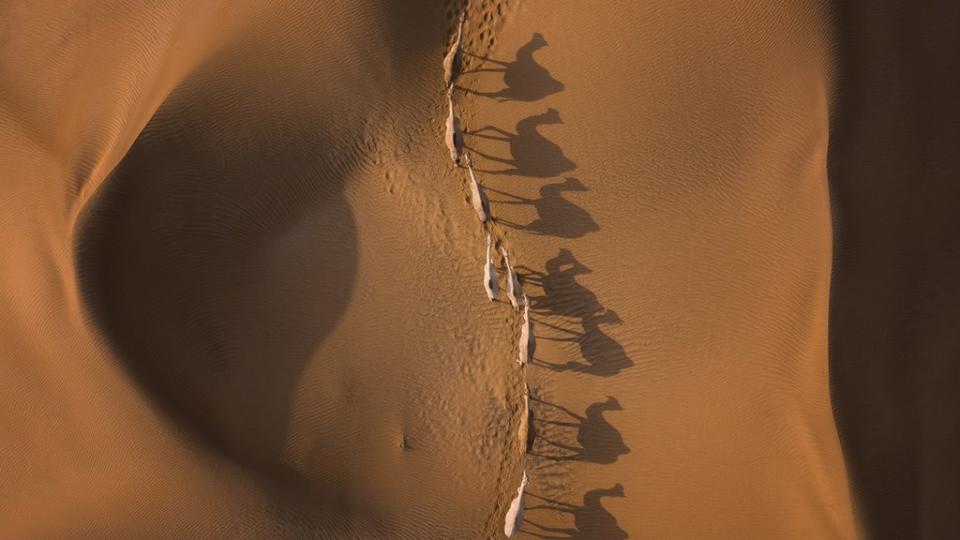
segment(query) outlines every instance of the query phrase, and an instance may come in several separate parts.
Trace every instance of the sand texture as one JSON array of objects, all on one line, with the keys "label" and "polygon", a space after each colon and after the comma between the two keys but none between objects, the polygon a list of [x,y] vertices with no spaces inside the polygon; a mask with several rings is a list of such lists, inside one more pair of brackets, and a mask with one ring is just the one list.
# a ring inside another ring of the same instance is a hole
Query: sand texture
[{"label": "sand texture", "polygon": [[[958,135],[956,6],[929,13],[897,2],[762,1],[332,0],[229,1],[41,0],[0,4],[0,538],[197,538],[502,539],[515,513],[524,516],[514,538],[619,540],[629,538],[950,538],[960,533],[957,342]],[[452,102],[467,158],[455,165],[449,147]],[[493,302],[484,286],[488,237],[499,288]],[[447,54],[464,14],[460,56]]]}]

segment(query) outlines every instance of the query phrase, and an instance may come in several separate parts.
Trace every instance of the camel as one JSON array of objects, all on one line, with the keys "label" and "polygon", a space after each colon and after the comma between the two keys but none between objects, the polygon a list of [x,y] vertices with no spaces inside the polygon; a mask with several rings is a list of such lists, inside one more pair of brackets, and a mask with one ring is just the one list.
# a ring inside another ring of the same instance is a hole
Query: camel
[{"label": "camel", "polygon": [[509,258],[508,251],[501,245],[500,250],[505,261],[506,271],[506,290],[507,296],[514,310],[519,310],[519,302],[518,295],[522,293],[521,288],[517,274]]},{"label": "camel", "polygon": [[445,56],[443,61],[444,79],[444,83],[445,87],[450,88],[459,75],[463,65],[463,54],[461,49],[463,25],[465,20],[465,13],[461,13],[459,20],[457,34],[456,38]]},{"label": "camel", "polygon": [[536,347],[536,342],[533,325],[532,321],[529,314],[529,300],[526,294],[522,295],[524,306],[523,323],[519,345],[519,350],[518,361],[521,365],[530,363],[533,359]]},{"label": "camel", "polygon": [[459,166],[463,150],[464,141],[460,119],[455,115],[453,105],[451,89],[450,88],[447,93],[449,110],[446,122],[445,143],[449,150],[452,161]]},{"label": "camel", "polygon": [[518,438],[520,442],[521,453],[528,453],[531,449],[534,438],[531,430],[531,426],[533,418],[533,413],[529,406],[529,389],[526,382],[524,382],[523,407],[518,430]]},{"label": "camel", "polygon": [[488,233],[487,238],[487,244],[486,259],[484,267],[484,286],[487,296],[491,301],[495,301],[499,292],[498,280],[495,266],[493,261],[492,254],[493,249],[492,242],[492,238]]},{"label": "camel", "polygon": [[524,470],[520,485],[517,490],[517,494],[511,502],[506,514],[505,519],[504,532],[507,538],[512,538],[522,525],[523,521],[524,503],[524,492],[528,482],[528,477]]},{"label": "camel", "polygon": [[471,181],[471,203],[476,212],[481,223],[486,223],[490,218],[490,209],[489,202],[484,189],[479,183],[475,175],[469,155],[464,155],[466,163]]}]

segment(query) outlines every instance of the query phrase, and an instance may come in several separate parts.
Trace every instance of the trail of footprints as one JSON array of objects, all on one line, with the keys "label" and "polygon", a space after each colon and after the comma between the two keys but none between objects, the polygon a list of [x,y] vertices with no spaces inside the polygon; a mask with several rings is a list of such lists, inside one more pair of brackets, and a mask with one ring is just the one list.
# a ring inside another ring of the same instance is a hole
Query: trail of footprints
[{"label": "trail of footprints", "polygon": [[494,47],[495,42],[496,28],[510,8],[512,0],[448,0],[446,15],[448,21],[452,23],[463,13],[469,10],[473,15],[471,19],[471,25],[474,30],[469,37],[463,44],[469,50],[476,52]]},{"label": "trail of footprints", "polygon": [[[459,17],[456,37],[442,62],[448,105],[448,114],[446,119],[444,140],[452,160],[456,166],[467,169],[469,174],[471,203],[481,224],[487,229],[486,255],[483,271],[483,286],[487,296],[493,302],[499,297],[499,282],[494,257],[494,247],[496,243],[505,265],[506,296],[515,311],[523,310],[517,361],[522,371],[523,385],[523,404],[517,434],[521,450],[525,453],[529,450],[529,392],[526,380],[526,365],[530,363],[534,355],[536,344],[534,325],[529,312],[529,299],[524,293],[507,249],[491,232],[487,225],[492,219],[489,202],[483,187],[477,179],[469,155],[465,154],[462,125],[455,111],[453,96],[454,83],[463,68],[463,54],[462,47],[465,10]],[[504,517],[504,534],[511,539],[523,524],[524,494],[528,479],[525,469],[521,481]]]}]

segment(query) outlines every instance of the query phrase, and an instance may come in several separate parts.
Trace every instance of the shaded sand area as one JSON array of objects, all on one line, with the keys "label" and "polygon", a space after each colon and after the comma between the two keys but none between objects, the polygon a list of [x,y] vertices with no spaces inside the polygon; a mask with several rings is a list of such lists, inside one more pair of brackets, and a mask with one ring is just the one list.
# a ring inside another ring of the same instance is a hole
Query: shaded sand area
[{"label": "shaded sand area", "polygon": [[911,2],[882,1],[839,2],[835,12],[837,70],[834,113],[831,123],[829,178],[835,206],[836,254],[830,312],[830,361],[838,428],[848,457],[851,480],[869,538],[960,538],[960,394],[960,309],[960,210],[960,162],[956,154],[960,137],[960,62],[959,4],[952,2],[934,2],[919,10]]},{"label": "shaded sand area", "polygon": [[5,538],[290,537],[351,538],[472,538],[498,530],[519,452],[506,452],[519,399],[512,378],[510,322],[479,288],[480,236],[463,206],[459,177],[437,145],[444,101],[437,68],[454,16],[444,3],[351,2],[208,3],[72,2],[8,3],[2,7],[0,106],[0,262],[2,409],[0,413],[0,536]]},{"label": "shaded sand area", "polygon": [[[856,141],[916,117],[884,123],[876,112],[894,97],[923,111],[915,130],[947,131],[920,102],[943,97],[896,90],[868,102],[871,122],[856,114],[858,89],[895,79],[865,52],[892,23],[881,15],[861,26],[857,8],[831,14],[818,2],[702,1],[591,3],[475,0],[467,7],[466,68],[454,91],[469,153],[491,200],[494,231],[519,269],[539,338],[533,365],[516,367],[520,315],[487,299],[480,284],[486,237],[470,206],[466,172],[453,166],[441,141],[447,110],[440,65],[462,5],[456,1],[200,2],[69,1],[0,4],[0,376],[0,538],[500,538],[506,509],[526,468],[526,520],[517,538],[855,538],[854,497],[872,533],[894,537],[949,529],[956,492],[936,476],[946,458],[879,431],[920,433],[949,450],[952,424],[934,413],[951,399],[947,385],[919,403],[912,381],[874,424],[875,396],[903,373],[891,357],[876,365],[870,339],[900,320],[882,308],[861,320],[859,306],[888,288],[909,290],[910,273],[890,271],[859,287],[870,268],[902,252],[925,223],[943,226],[954,207],[934,190],[884,230],[885,247],[865,250],[880,214],[910,190],[890,189],[874,200],[862,181],[865,168],[888,184],[922,164],[870,161],[888,150],[879,134],[863,155]],[[949,378],[950,346],[909,327],[901,338],[935,344],[927,379]],[[918,309],[956,273],[947,268],[919,270],[929,285],[897,305]],[[533,450],[524,457],[516,437],[525,374],[531,393]],[[836,283],[831,284],[833,241],[827,174],[828,131],[835,127],[829,172],[839,218]],[[948,189],[949,168],[931,168],[932,188]],[[850,39],[831,44],[829,20]],[[903,498],[942,501],[924,511]],[[845,76],[831,82],[833,54]],[[923,64],[917,72],[935,81],[935,66]],[[927,241],[918,258],[944,247]],[[856,487],[849,487],[841,439]],[[841,437],[833,420],[831,374]]]}]

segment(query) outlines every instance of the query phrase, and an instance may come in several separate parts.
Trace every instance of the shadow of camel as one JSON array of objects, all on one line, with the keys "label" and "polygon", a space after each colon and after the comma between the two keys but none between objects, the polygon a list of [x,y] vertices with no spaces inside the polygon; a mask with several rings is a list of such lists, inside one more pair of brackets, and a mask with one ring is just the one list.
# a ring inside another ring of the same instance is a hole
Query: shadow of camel
[{"label": "shadow of camel", "polygon": [[527,492],[528,496],[542,501],[546,504],[528,507],[527,512],[542,509],[572,514],[575,528],[553,527],[543,526],[527,518],[524,525],[531,525],[540,530],[532,531],[526,527],[522,530],[531,536],[547,540],[624,540],[630,536],[618,525],[616,518],[603,507],[601,499],[605,497],[625,497],[623,485],[618,483],[610,488],[591,490],[584,495],[582,504],[577,506]]},{"label": "shadow of camel", "polygon": [[560,461],[581,461],[600,464],[611,464],[617,461],[619,457],[631,451],[625,444],[619,431],[604,418],[603,413],[607,411],[622,411],[623,408],[615,397],[609,396],[605,401],[594,403],[588,406],[583,416],[579,415],[565,407],[531,396],[531,400],[535,401],[562,413],[567,417],[566,421],[550,420],[545,412],[538,414],[538,425],[551,425],[567,428],[576,428],[576,438],[578,447],[548,439],[544,429],[536,434],[536,438],[561,451],[559,454],[546,454],[542,452],[531,452],[532,455]]},{"label": "shadow of camel", "polygon": [[466,53],[471,56],[503,67],[495,68],[482,68],[469,71],[464,73],[493,72],[503,73],[503,82],[506,87],[494,92],[485,92],[473,90],[458,86],[457,88],[468,93],[501,101],[515,101],[530,102],[539,100],[549,95],[560,92],[564,89],[564,85],[552,77],[548,70],[536,62],[533,56],[534,52],[546,46],[547,42],[540,33],[534,33],[530,41],[519,48],[514,61],[508,62]]},{"label": "shadow of camel", "polygon": [[539,320],[538,324],[554,328],[569,335],[561,338],[539,337],[544,340],[573,342],[578,345],[583,361],[571,361],[561,364],[547,362],[534,357],[533,364],[557,371],[572,371],[606,377],[617,375],[621,371],[634,365],[623,347],[600,328],[600,324],[622,324],[621,320],[615,311],[606,309],[599,301],[594,293],[576,281],[576,276],[591,273],[590,269],[578,261],[569,250],[564,248],[558,255],[546,263],[546,272],[538,272],[524,266],[516,267],[524,271],[522,282],[540,286],[544,295],[529,295],[533,313],[561,316],[577,320],[582,328],[582,333],[558,327]]},{"label": "shadow of camel", "polygon": [[[493,126],[486,126],[466,133],[463,135],[508,143],[512,159],[503,158],[479,151],[473,146],[465,145],[471,152],[492,161],[506,165],[511,168],[497,170],[483,169],[474,169],[489,174],[508,174],[542,178],[556,176],[574,169],[576,165],[566,157],[560,147],[539,133],[538,127],[542,125],[550,125],[563,123],[557,110],[550,107],[546,112],[522,119],[516,125],[516,133],[512,133]],[[491,131],[500,135],[481,134],[486,131]]]},{"label": "shadow of camel", "polygon": [[578,178],[566,177],[563,182],[543,185],[539,191],[540,199],[529,199],[488,187],[487,191],[493,192],[515,199],[506,201],[491,201],[499,204],[532,205],[536,210],[539,217],[525,226],[498,217],[497,222],[509,227],[520,229],[539,235],[567,238],[577,238],[600,229],[592,217],[586,210],[563,197],[562,192],[588,191],[586,187]]},{"label": "shadow of camel", "polygon": [[594,293],[576,281],[577,276],[592,273],[590,269],[578,261],[569,249],[561,248],[557,256],[547,261],[545,265],[546,272],[535,271],[525,266],[516,266],[524,271],[522,278],[524,283],[532,283],[540,286],[544,295],[530,295],[532,312],[550,314],[581,319],[605,310]]},{"label": "shadow of camel", "polygon": [[624,369],[633,366],[633,361],[627,356],[623,347],[616,341],[599,328],[599,323],[616,324],[622,324],[621,320],[614,310],[608,310],[599,316],[590,315],[585,317],[582,323],[584,330],[581,334],[566,338],[553,338],[554,341],[567,341],[576,343],[586,363],[572,361],[562,364],[551,363],[540,360],[535,360],[535,364],[557,371],[571,371],[607,377],[615,375]]}]

